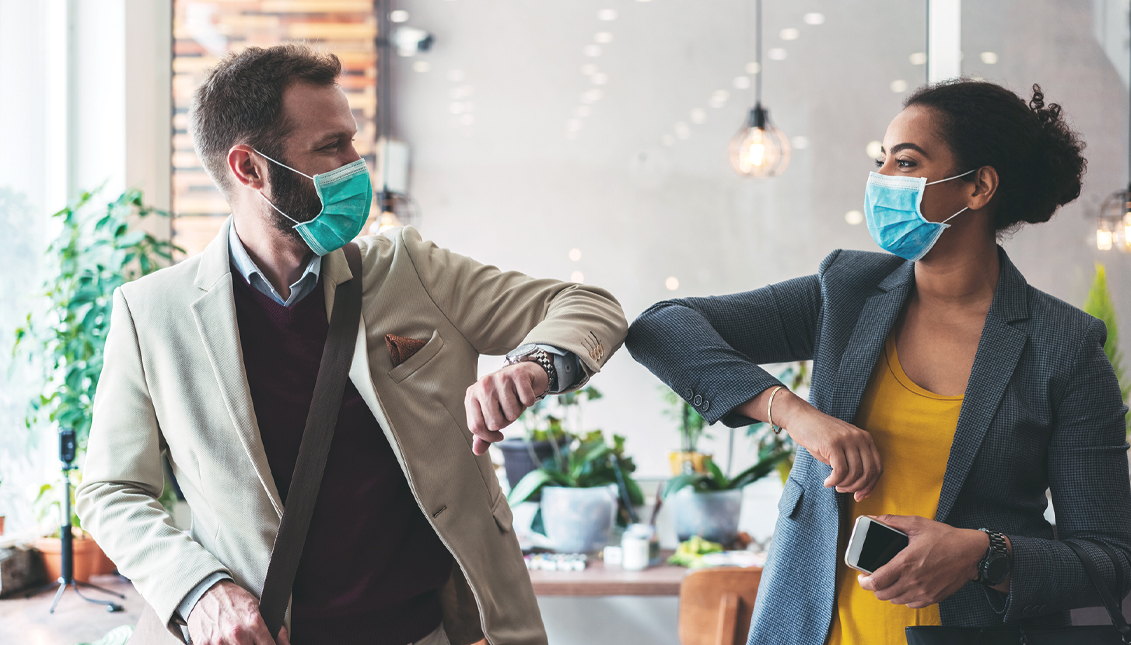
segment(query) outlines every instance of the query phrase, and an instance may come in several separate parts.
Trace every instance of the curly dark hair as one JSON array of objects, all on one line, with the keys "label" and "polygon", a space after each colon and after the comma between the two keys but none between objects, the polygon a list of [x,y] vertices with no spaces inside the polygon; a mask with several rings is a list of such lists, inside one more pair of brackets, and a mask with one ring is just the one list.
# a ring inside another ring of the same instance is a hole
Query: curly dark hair
[{"label": "curly dark hair", "polygon": [[956,156],[957,172],[991,165],[999,174],[998,201],[994,224],[997,231],[1010,230],[1026,223],[1048,222],[1058,207],[1077,199],[1088,161],[1081,154],[1085,146],[1080,134],[1067,123],[1058,104],[1045,104],[1044,95],[1039,85],[1032,85],[1032,97],[1028,103],[1009,90],[994,83],[960,78],[921,87],[903,102],[905,107],[917,105],[933,109],[940,117],[940,135]]}]

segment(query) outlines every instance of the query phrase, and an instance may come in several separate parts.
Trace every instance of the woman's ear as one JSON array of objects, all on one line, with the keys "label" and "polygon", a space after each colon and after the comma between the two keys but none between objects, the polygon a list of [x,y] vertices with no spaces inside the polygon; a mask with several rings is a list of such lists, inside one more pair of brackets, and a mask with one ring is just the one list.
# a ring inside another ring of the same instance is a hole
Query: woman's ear
[{"label": "woman's ear", "polygon": [[261,190],[266,184],[266,168],[265,163],[260,156],[254,153],[253,149],[246,145],[239,144],[232,147],[229,151],[227,158],[228,167],[238,182],[246,187],[256,190]]},{"label": "woman's ear", "polygon": [[995,168],[991,166],[983,166],[974,173],[967,202],[967,207],[972,210],[979,210],[987,206],[995,194],[999,183],[999,178]]}]

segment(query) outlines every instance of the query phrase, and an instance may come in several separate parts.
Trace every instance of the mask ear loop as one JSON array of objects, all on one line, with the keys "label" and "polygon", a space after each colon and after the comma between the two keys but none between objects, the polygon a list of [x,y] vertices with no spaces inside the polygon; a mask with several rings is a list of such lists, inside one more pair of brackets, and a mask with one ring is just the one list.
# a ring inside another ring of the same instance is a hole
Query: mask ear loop
[{"label": "mask ear loop", "polygon": [[[313,177],[301,172],[266,155],[254,148],[251,149],[256,152],[256,153],[268,160],[276,164],[310,179],[313,181]],[[273,208],[287,219],[295,224],[296,227],[302,224],[282,211],[260,192],[256,192]]]},{"label": "mask ear loop", "polygon": [[941,222],[940,223],[945,225],[948,222],[955,217],[956,217],[960,214],[969,209],[969,207],[964,207],[964,208],[954,214]]},{"label": "mask ear loop", "polygon": [[926,183],[925,185],[927,186],[945,182],[958,178],[959,178],[972,173],[980,168],[976,168],[966,172],[944,179]]},{"label": "mask ear loop", "polygon": [[[968,175],[979,169],[978,167],[969,171],[938,181],[926,183],[925,186],[941,183]],[[964,208],[942,221],[941,224],[945,224],[958,215],[969,209],[969,207],[964,207]]]},{"label": "mask ear loop", "polygon": [[253,148],[251,149],[270,161],[299,174],[304,176],[313,181],[313,177],[295,169],[269,157],[268,156]]},{"label": "mask ear loop", "polygon": [[273,208],[287,219],[295,224],[293,228],[298,226],[302,223],[295,220],[288,215],[282,211],[260,192],[256,192]]}]

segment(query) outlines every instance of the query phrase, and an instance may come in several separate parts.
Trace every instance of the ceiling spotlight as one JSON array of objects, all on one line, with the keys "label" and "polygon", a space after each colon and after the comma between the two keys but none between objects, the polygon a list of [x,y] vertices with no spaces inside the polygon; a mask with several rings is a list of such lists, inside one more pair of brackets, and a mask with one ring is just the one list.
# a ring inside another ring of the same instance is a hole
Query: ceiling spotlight
[{"label": "ceiling spotlight", "polygon": [[410,57],[422,52],[427,52],[431,47],[434,41],[433,34],[418,28],[403,26],[396,29],[392,35],[392,43],[401,57]]}]

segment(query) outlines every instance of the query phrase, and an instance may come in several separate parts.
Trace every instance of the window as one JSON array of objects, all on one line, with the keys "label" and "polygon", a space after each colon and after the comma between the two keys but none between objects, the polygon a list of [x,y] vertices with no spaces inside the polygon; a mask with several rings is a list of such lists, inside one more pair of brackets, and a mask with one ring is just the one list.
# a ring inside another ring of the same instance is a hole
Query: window
[{"label": "window", "polygon": [[269,46],[285,42],[299,41],[332,51],[343,61],[343,73],[339,82],[345,91],[359,128],[354,145],[372,168],[374,163],[377,99],[377,22],[372,2],[365,0],[265,0],[237,2],[204,2],[192,0],[174,0],[172,178],[173,240],[190,256],[202,250],[213,238],[230,211],[227,202],[208,176],[194,150],[188,128],[188,114],[193,92],[202,80],[205,71],[227,53],[252,46]]}]

